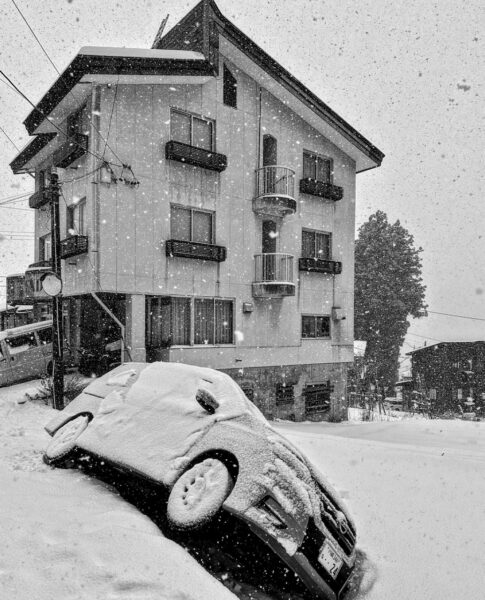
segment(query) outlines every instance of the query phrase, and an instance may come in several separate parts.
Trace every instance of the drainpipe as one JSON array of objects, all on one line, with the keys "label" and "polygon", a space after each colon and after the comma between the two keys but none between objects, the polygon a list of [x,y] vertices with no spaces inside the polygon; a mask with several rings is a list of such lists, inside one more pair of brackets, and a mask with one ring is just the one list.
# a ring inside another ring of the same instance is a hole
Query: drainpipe
[{"label": "drainpipe", "polygon": [[125,344],[125,327],[117,317],[113,313],[103,302],[97,295],[95,292],[91,291],[91,295],[96,301],[111,318],[115,323],[119,326],[121,334],[121,363],[124,364]]},{"label": "drainpipe", "polygon": [[92,235],[90,241],[90,252],[92,260],[92,289],[99,291],[101,289],[100,285],[99,260],[99,238],[100,234],[99,227],[100,196],[99,183],[99,171],[96,170],[100,165],[97,158],[100,153],[100,137],[98,133],[100,130],[100,101],[101,95],[99,86],[93,86],[92,92],[91,113],[91,129],[90,133],[93,147],[92,166],[91,170],[94,171],[92,183]]}]

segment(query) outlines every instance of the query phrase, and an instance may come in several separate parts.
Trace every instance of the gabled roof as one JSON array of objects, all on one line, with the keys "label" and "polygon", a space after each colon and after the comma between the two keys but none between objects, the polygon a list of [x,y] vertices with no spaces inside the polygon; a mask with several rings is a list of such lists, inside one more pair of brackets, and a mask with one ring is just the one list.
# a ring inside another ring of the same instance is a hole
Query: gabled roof
[{"label": "gabled roof", "polygon": [[458,342],[440,342],[433,344],[421,347],[411,351],[407,352],[406,355],[411,355],[424,352],[430,350],[434,351],[448,347],[453,347],[457,348],[461,347],[464,348],[477,345],[485,345],[485,341],[477,340],[478,341]]},{"label": "gabled roof", "polygon": [[294,111],[355,160],[357,173],[381,165],[384,154],[258,46],[223,15],[213,0],[203,0],[150,49],[137,49],[86,47],[82,49],[26,118],[24,124],[29,134],[38,136],[26,146],[10,165],[15,174],[29,169],[29,161],[53,139],[57,130],[54,123],[75,107],[72,103],[84,101],[89,88],[84,84],[109,78],[132,77],[144,76],[146,81],[154,81],[163,76],[188,77],[194,83],[206,81],[217,74],[219,59],[219,45],[225,54],[233,53],[242,60],[260,86],[282,99]]},{"label": "gabled roof", "polygon": [[379,166],[384,158],[384,154],[361,134],[336,113],[283,67],[258,46],[222,14],[213,0],[201,0],[184,18],[156,43],[155,48],[174,49],[183,48],[201,52],[216,70],[218,65],[219,35],[223,36],[231,44],[236,47],[273,79],[277,80],[284,88],[318,117],[326,122],[342,136],[352,143],[358,150],[367,156],[373,164],[356,170],[361,171]]}]

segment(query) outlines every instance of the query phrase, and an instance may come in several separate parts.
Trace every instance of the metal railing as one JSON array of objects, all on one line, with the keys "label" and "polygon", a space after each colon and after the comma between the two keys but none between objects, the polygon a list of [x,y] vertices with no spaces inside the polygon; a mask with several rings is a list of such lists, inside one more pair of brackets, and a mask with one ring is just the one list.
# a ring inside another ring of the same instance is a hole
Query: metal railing
[{"label": "metal railing", "polygon": [[255,283],[274,282],[289,283],[293,283],[293,255],[281,253],[265,253],[255,255]]},{"label": "metal railing", "polygon": [[284,196],[294,198],[294,193],[295,173],[292,169],[282,166],[277,166],[265,166],[256,170],[257,182],[256,197],[260,197],[269,195],[280,196]]}]

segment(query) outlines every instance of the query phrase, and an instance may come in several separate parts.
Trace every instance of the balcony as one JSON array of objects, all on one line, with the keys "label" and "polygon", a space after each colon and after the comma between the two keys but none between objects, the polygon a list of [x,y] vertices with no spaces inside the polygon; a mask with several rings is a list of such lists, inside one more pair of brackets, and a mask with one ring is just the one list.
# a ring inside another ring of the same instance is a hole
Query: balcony
[{"label": "balcony", "polygon": [[76,160],[82,157],[88,150],[88,136],[80,133],[75,133],[67,138],[66,142],[61,145],[54,153],[53,158],[53,163],[55,167],[62,168],[66,168],[72,164]]},{"label": "balcony", "polygon": [[336,275],[342,273],[342,263],[338,261],[309,257],[303,257],[299,259],[299,271],[304,271]]},{"label": "balcony", "polygon": [[343,197],[343,188],[330,183],[310,178],[305,178],[300,180],[300,192],[339,202]]},{"label": "balcony", "polygon": [[72,235],[65,239],[60,242],[61,247],[60,252],[61,259],[66,259],[77,255],[84,254],[88,252],[88,236],[80,235]]},{"label": "balcony", "polygon": [[48,203],[50,201],[50,197],[49,190],[46,188],[37,191],[31,196],[29,198],[29,207],[33,209],[37,209]]},{"label": "balcony", "polygon": [[281,166],[266,166],[256,170],[256,196],[253,200],[253,211],[257,214],[266,216],[281,217],[295,213],[297,205],[294,190],[295,172],[291,169]]},{"label": "balcony", "polygon": [[295,295],[295,285],[293,282],[293,262],[294,258],[292,255],[280,253],[255,254],[255,274],[254,281],[252,285],[252,292],[254,297],[267,298],[279,298]]},{"label": "balcony", "polygon": [[180,257],[213,261],[218,262],[222,262],[226,260],[226,249],[224,246],[177,240],[166,240],[166,256],[173,257]]},{"label": "balcony", "polygon": [[227,166],[227,158],[225,155],[172,140],[168,142],[165,147],[165,151],[166,159],[179,161],[183,163],[208,169],[220,172],[224,171]]}]

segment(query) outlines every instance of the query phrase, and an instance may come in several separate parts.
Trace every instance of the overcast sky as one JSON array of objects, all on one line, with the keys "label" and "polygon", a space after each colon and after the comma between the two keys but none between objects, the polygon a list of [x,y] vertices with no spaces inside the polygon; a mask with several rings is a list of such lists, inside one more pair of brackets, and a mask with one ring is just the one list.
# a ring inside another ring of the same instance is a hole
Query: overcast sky
[{"label": "overcast sky", "polygon": [[[398,219],[414,235],[417,246],[421,246],[429,310],[484,319],[475,321],[430,313],[428,318],[412,322],[405,349],[436,341],[485,339],[485,276],[483,265],[485,255],[484,206],[485,175],[484,50],[485,4],[483,0],[453,1],[409,0],[405,3],[386,0],[218,0],[218,6],[227,17],[386,154],[382,167],[357,176],[357,227],[378,209],[384,210],[392,221]],[[196,0],[15,0],[56,66],[62,71],[83,45],[150,47],[162,19],[170,13],[167,30],[196,4]],[[0,44],[0,67],[32,101],[37,102],[56,78],[56,73],[10,0],[0,0],[1,39]],[[31,177],[12,176],[8,164],[17,152],[0,130],[0,274],[22,272],[33,259],[33,220],[25,200],[10,204],[15,210],[1,206],[3,199],[34,189]],[[31,107],[4,83],[0,81],[0,126],[19,148],[29,141],[22,124]],[[5,290],[3,276],[0,280],[0,303]],[[16,231],[16,240],[8,239]]]}]

